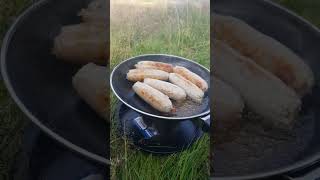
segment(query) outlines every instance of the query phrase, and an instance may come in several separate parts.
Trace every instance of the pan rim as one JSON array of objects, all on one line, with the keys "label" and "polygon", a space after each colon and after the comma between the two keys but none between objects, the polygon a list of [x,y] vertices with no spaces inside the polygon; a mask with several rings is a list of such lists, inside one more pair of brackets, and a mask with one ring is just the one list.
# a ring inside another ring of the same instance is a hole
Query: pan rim
[{"label": "pan rim", "polygon": [[105,165],[111,165],[110,160],[103,157],[87,150],[79,146],[64,138],[58,134],[53,131],[48,127],[38,120],[38,118],[31,112],[27,108],[17,95],[13,88],[8,74],[7,67],[7,54],[9,47],[10,42],[11,42],[13,37],[17,30],[17,27],[28,17],[29,17],[32,12],[46,4],[52,0],[39,0],[28,7],[23,11],[11,25],[6,34],[3,40],[2,46],[1,48],[0,65],[2,80],[10,96],[14,101],[15,103],[27,118],[32,122],[46,134],[69,149],[89,159]]},{"label": "pan rim", "polygon": [[[210,179],[219,180],[242,180],[255,179],[266,178],[276,176],[282,176],[290,180],[290,176],[289,176],[284,173],[291,173],[296,172],[303,169],[311,166],[319,162],[320,162],[320,152],[316,152],[316,153],[310,156],[297,161],[296,161],[290,165],[285,166],[272,170],[259,172],[246,175],[232,176],[211,176],[210,174]],[[308,26],[310,29],[318,34],[320,34],[320,29],[313,24],[296,13],[270,0],[259,0],[264,4],[282,11],[288,15],[294,18],[299,22]]]},{"label": "pan rim", "polygon": [[194,61],[178,56],[167,54],[143,54],[141,55],[135,56],[125,60],[120,63],[114,67],[110,75],[110,86],[112,90],[112,91],[119,100],[127,106],[136,111],[142,114],[152,117],[169,120],[180,120],[191,119],[201,117],[209,114],[210,112],[210,108],[209,106],[209,110],[206,111],[195,115],[183,117],[172,117],[157,115],[149,113],[134,107],[123,100],[118,94],[115,90],[113,86],[113,77],[114,73],[119,67],[121,65],[127,62],[127,61],[131,61],[133,59],[149,56],[160,56],[173,57],[177,58],[190,62],[199,66],[206,70],[210,75],[210,70],[202,65]]}]

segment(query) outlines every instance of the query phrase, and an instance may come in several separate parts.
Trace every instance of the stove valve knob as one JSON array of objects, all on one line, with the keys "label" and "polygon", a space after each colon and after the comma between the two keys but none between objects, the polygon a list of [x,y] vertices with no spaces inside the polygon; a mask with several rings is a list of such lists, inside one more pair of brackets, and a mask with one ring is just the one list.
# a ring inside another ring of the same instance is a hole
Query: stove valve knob
[{"label": "stove valve knob", "polygon": [[143,120],[143,118],[142,117],[138,117],[134,119],[134,123],[138,128],[140,132],[144,138],[145,139],[149,139],[159,134],[157,130],[151,127],[148,127]]}]

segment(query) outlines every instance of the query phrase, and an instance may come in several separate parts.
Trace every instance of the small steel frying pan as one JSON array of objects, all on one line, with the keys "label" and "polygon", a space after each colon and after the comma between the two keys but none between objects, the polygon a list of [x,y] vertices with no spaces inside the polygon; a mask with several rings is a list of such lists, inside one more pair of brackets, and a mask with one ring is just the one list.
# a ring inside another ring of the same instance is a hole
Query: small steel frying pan
[{"label": "small steel frying pan", "polygon": [[[311,94],[303,99],[302,109],[297,120],[298,124],[290,132],[290,137],[286,139],[278,139],[284,136],[273,128],[265,135],[258,134],[264,131],[257,129],[253,129],[259,133],[251,134],[247,133],[249,136],[238,138],[248,131],[243,130],[236,139],[241,139],[241,142],[230,144],[224,148],[219,149],[217,144],[214,146],[213,167],[213,179],[227,180],[252,179],[263,179],[267,178],[274,179],[318,179],[320,172],[319,164],[320,160],[320,123],[319,119],[320,91],[319,87],[320,73],[319,69],[320,65],[320,55],[319,51],[320,43],[320,30],[299,16],[284,8],[268,0],[214,0],[211,4],[211,12],[232,16],[241,19],[259,31],[277,40],[295,52],[310,66],[314,73],[316,81],[316,85]],[[213,58],[210,64],[214,64]],[[266,138],[262,141],[261,136]],[[244,130],[250,130],[249,128]]]},{"label": "small steel frying pan", "polygon": [[129,59],[124,61],[114,68],[111,74],[110,79],[110,85],[112,90],[119,100],[129,107],[138,112],[144,115],[150,116],[155,118],[159,118],[165,120],[184,120],[188,119],[199,118],[203,119],[207,127],[210,125],[210,104],[208,90],[205,94],[202,103],[198,104],[191,102],[191,100],[187,100],[181,104],[173,103],[176,109],[176,112],[172,114],[168,114],[162,113],[156,110],[145,102],[137,95],[136,95],[132,89],[134,83],[127,80],[126,75],[129,70],[135,68],[134,66],[137,62],[146,60],[151,61],[155,61],[173,64],[175,66],[182,66],[188,69],[202,77],[206,81],[210,84],[210,71],[206,68],[199,64],[193,61],[180,57],[171,55],[157,54],[152,54],[148,55],[143,55],[135,57]]}]

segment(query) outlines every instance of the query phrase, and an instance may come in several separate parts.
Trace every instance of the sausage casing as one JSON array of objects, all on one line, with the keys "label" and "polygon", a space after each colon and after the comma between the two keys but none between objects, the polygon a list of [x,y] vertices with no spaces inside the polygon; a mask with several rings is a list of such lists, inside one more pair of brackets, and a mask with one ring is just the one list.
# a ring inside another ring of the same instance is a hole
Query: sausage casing
[{"label": "sausage casing", "polygon": [[213,55],[215,68],[212,72],[218,77],[229,84],[240,93],[248,107],[254,112],[262,116],[265,121],[276,126],[287,127],[292,127],[296,115],[300,108],[301,103],[300,99],[293,89],[290,88],[278,78],[268,71],[267,71],[250,59],[246,58],[224,43],[218,40],[213,40]]},{"label": "sausage casing", "polygon": [[96,111],[99,115],[105,119],[109,120],[108,112],[109,100],[108,89],[109,89],[107,81],[107,74],[106,67],[104,66],[99,66],[92,63],[89,63],[81,68],[73,77],[72,82],[73,87],[81,98]]},{"label": "sausage casing", "polygon": [[141,61],[139,62],[134,66],[138,69],[156,69],[168,72],[170,73],[173,72],[173,65],[167,63],[152,61]]},{"label": "sausage casing", "polygon": [[230,16],[225,16],[214,14],[213,17],[213,26],[215,38],[223,41],[236,50],[256,63],[272,73],[297,92],[301,96],[302,96],[311,91],[312,87],[314,84],[314,76],[309,66],[297,55],[287,47],[276,40],[258,31],[241,20]]},{"label": "sausage casing", "polygon": [[173,106],[171,101],[170,101],[169,97],[159,91],[144,83],[140,82],[137,82],[133,85],[133,89],[137,95],[150,105],[157,110],[161,112],[168,113],[172,111],[173,110]]},{"label": "sausage casing", "polygon": [[176,85],[175,85],[171,83],[159,80],[147,78],[145,80],[144,78],[144,83],[148,84],[150,86],[158,90],[166,95],[170,98],[177,101],[181,101],[186,99],[186,94],[184,90]]},{"label": "sausage casing", "polygon": [[107,5],[107,1],[103,0],[94,0],[89,4],[87,8],[81,10],[79,14],[78,15],[82,17],[83,22],[90,23],[97,23],[107,25],[108,19],[108,14],[104,12],[106,12],[108,6]]},{"label": "sausage casing", "polygon": [[197,86],[204,91],[206,91],[208,89],[208,85],[206,81],[198,75],[192,72],[186,68],[185,67],[177,66],[175,68],[174,66],[173,72],[178,74],[181,75],[181,76],[195,84]]},{"label": "sausage casing", "polygon": [[198,103],[201,103],[204,96],[204,92],[198,87],[190,81],[186,79],[180,75],[175,73],[170,73],[169,77],[169,81],[174,84],[180,87],[185,90],[186,94],[194,101]]},{"label": "sausage casing", "polygon": [[106,28],[98,25],[83,23],[75,25],[70,25],[62,27],[61,31],[59,35],[55,37],[52,52],[54,54],[59,58],[68,61],[72,63],[81,64],[85,64],[91,62],[102,64],[106,64],[106,58],[109,57],[107,47],[108,41]]},{"label": "sausage casing", "polygon": [[127,79],[130,81],[136,82],[137,81],[142,81],[146,78],[149,78],[161,80],[168,80],[169,75],[170,74],[164,71],[153,69],[131,69],[127,74]]},{"label": "sausage casing", "polygon": [[224,143],[235,138],[237,135],[237,131],[242,124],[241,120],[242,114],[244,107],[244,102],[238,91],[237,91],[232,87],[228,84],[212,75],[211,78],[211,84],[214,85],[210,89],[211,95],[210,99],[211,103],[212,115],[215,121],[212,127],[213,131],[211,133],[211,137],[215,138],[215,143]]}]

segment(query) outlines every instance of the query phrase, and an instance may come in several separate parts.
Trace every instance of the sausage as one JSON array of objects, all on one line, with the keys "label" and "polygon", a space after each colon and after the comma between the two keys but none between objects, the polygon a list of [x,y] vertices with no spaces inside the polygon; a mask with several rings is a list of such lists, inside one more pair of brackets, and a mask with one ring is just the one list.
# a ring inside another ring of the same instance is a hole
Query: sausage
[{"label": "sausage", "polygon": [[215,143],[224,143],[233,139],[236,137],[239,127],[241,127],[241,120],[242,114],[244,107],[244,102],[238,91],[236,91],[233,87],[212,75],[210,80],[213,88],[210,88],[212,93],[210,99],[212,112],[212,116],[214,121],[212,128],[211,137],[214,137]]},{"label": "sausage", "polygon": [[249,58],[259,65],[272,73],[279,78],[286,84],[297,92],[301,96],[302,96],[310,92],[314,84],[314,75],[310,68],[300,57],[287,47],[276,40],[258,31],[243,21],[229,16],[225,16],[214,14],[213,17],[213,33],[215,34],[215,38],[225,42],[234,49],[238,51],[243,55]]},{"label": "sausage", "polygon": [[171,101],[170,101],[169,97],[159,91],[144,83],[140,82],[136,82],[133,86],[133,89],[137,95],[150,105],[157,110],[161,112],[168,113],[172,111],[173,110],[173,106]]},{"label": "sausage", "polygon": [[83,21],[87,23],[98,24],[103,24],[107,26],[108,18],[107,14],[105,12],[107,11],[105,10],[91,11],[84,9],[77,15],[81,16]]},{"label": "sausage", "polygon": [[290,88],[286,85],[278,78],[258,65],[250,59],[243,56],[233,49],[224,43],[218,40],[213,40],[213,49],[211,57],[214,59],[214,67],[213,73],[218,77],[229,84],[240,93],[248,107],[257,114],[262,116],[267,123],[277,126],[286,128],[288,127],[292,127],[296,115],[300,109],[301,101],[299,97],[294,90]]},{"label": "sausage", "polygon": [[54,46],[51,52],[59,58],[72,63],[79,64],[86,64],[92,62],[104,65],[107,63],[107,59],[109,55],[108,48],[108,41],[106,28],[102,26],[83,23],[81,24],[64,26],[61,31],[59,35],[55,37],[54,42]]},{"label": "sausage", "polygon": [[136,82],[137,81],[142,81],[146,78],[149,78],[161,80],[168,80],[169,75],[170,74],[164,71],[152,69],[131,69],[127,74],[127,79],[130,81]]},{"label": "sausage", "polygon": [[186,68],[184,67],[179,66],[175,66],[173,70],[173,72],[178,74],[195,84],[197,86],[204,91],[207,91],[208,87],[208,85],[206,81],[198,75],[192,72]]},{"label": "sausage", "polygon": [[184,78],[180,75],[175,73],[170,73],[169,77],[169,81],[174,84],[182,88],[186,93],[194,102],[201,103],[204,96],[204,92],[198,87],[194,84],[188,80]]},{"label": "sausage", "polygon": [[107,6],[108,8],[107,3],[107,1],[103,0],[93,0],[93,1],[89,3],[88,7],[85,9],[89,11],[106,10]]},{"label": "sausage", "polygon": [[168,72],[170,73],[173,72],[173,65],[167,63],[152,61],[141,61],[139,62],[134,66],[138,69],[156,69]]},{"label": "sausage", "polygon": [[108,111],[109,103],[109,89],[108,84],[106,66],[100,66],[90,63],[81,68],[73,77],[72,82],[73,87],[81,98],[94,110],[103,118],[107,120],[109,119]]},{"label": "sausage", "polygon": [[232,87],[221,80],[215,77],[211,77],[211,80],[213,84],[211,99],[212,104],[213,116],[216,121],[214,122],[220,124],[225,127],[232,126],[232,124],[236,124],[234,122],[240,119],[241,117],[242,112],[244,108],[244,104],[243,100],[238,91],[237,91]]},{"label": "sausage", "polygon": [[91,2],[90,2],[87,8],[81,10],[78,14],[80,16],[81,16],[83,22],[89,23],[100,24],[104,24],[105,26],[105,28],[107,28],[108,20],[108,14],[106,13],[107,9],[107,1],[103,0],[95,0]]},{"label": "sausage", "polygon": [[166,95],[170,98],[177,101],[182,101],[186,99],[186,95],[185,91],[181,88],[171,83],[159,80],[147,78],[145,80],[144,78],[144,83],[147,84],[152,87],[158,90]]}]

